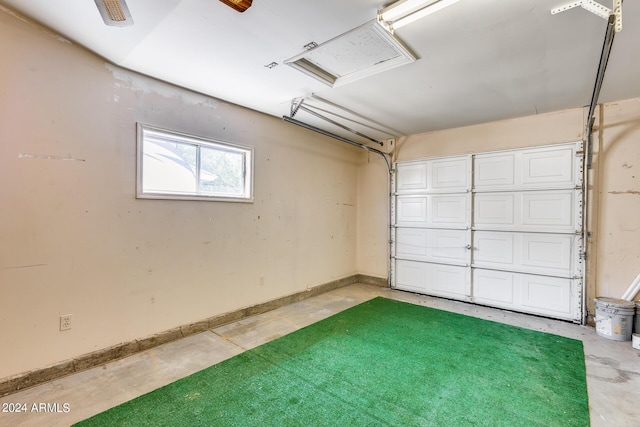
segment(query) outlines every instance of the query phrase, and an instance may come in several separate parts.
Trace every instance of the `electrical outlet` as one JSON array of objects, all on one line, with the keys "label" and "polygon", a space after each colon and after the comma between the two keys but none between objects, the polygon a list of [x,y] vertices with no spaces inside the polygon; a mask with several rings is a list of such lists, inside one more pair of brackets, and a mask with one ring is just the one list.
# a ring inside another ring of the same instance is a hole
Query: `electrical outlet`
[{"label": "electrical outlet", "polygon": [[259,285],[262,286],[264,285],[264,276],[260,276],[259,279]]},{"label": "electrical outlet", "polygon": [[63,331],[70,330],[72,326],[71,320],[72,322],[72,315],[68,314],[70,315],[66,315],[60,316],[60,331]]}]

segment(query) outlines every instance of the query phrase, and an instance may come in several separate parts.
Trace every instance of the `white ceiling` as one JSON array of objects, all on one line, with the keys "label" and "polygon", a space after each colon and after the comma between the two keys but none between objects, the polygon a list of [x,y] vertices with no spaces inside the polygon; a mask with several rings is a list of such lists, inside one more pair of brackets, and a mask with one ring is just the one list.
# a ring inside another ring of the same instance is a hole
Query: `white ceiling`
[{"label": "white ceiling", "polygon": [[[396,35],[420,60],[340,87],[331,88],[283,64],[284,60],[301,53],[308,42],[321,43],[374,19],[377,11],[390,3],[383,0],[255,0],[246,13],[238,13],[217,0],[126,0],[136,24],[123,28],[105,26],[93,0],[0,0],[1,4],[39,22],[118,65],[190,89],[276,116],[289,115],[291,99],[315,94],[392,130],[392,134],[405,135],[585,106],[590,102],[606,28],[605,20],[579,7],[553,16],[550,9],[567,4],[571,0],[464,0],[396,31]],[[640,1],[634,0],[623,4],[623,30],[616,35],[600,100],[604,102],[640,97]],[[295,118],[343,134],[342,130],[300,111]],[[341,122],[376,138],[384,139],[385,135],[349,121]],[[612,8],[612,0],[599,0],[602,5]],[[280,64],[272,70],[264,66],[272,62]]]}]

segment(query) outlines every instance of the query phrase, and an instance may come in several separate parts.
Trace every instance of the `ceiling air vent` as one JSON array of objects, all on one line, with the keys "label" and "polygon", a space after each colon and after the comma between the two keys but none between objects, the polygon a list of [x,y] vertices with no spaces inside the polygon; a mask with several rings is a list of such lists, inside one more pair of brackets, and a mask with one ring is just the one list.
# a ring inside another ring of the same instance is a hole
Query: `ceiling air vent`
[{"label": "ceiling air vent", "polygon": [[317,79],[330,86],[338,86],[415,61],[416,57],[392,34],[379,23],[373,20],[289,59],[285,61],[286,64]]},{"label": "ceiling air vent", "polygon": [[241,13],[245,12],[252,4],[252,0],[219,0],[223,3],[231,7],[237,11]]},{"label": "ceiling air vent", "polygon": [[133,25],[133,21],[125,0],[94,0],[99,10],[105,24],[111,26],[116,26],[120,27]]}]

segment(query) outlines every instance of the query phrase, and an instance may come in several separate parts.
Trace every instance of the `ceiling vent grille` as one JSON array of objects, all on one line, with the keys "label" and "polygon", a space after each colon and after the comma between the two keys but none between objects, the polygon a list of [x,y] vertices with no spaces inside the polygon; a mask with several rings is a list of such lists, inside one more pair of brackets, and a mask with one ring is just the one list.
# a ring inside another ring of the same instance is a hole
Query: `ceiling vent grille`
[{"label": "ceiling vent grille", "polygon": [[338,86],[409,63],[413,62],[417,59],[398,39],[375,20],[349,31],[315,47],[305,51],[285,61],[286,64],[304,73],[309,75],[330,86]]},{"label": "ceiling vent grille", "polygon": [[252,0],[219,0],[223,3],[231,7],[237,11],[241,13],[245,12],[252,4]]},{"label": "ceiling vent grille", "polygon": [[120,27],[133,25],[133,21],[127,5],[124,0],[95,0],[96,5],[98,8],[105,24],[111,26],[118,26]]}]

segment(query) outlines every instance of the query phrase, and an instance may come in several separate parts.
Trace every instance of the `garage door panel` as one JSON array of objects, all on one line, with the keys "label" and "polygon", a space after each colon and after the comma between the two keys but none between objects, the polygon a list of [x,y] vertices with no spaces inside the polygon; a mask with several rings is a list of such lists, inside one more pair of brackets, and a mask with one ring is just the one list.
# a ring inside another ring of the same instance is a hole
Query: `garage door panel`
[{"label": "garage door panel", "polygon": [[552,192],[547,192],[531,194],[526,193],[521,195],[523,210],[522,225],[529,226],[542,227],[549,226],[570,229],[574,229],[574,212],[573,208],[575,191],[569,189],[568,191]]},{"label": "garage door panel", "polygon": [[459,300],[468,300],[470,295],[470,278],[468,268],[464,267],[414,261],[400,260],[395,261],[396,278],[394,286],[398,289],[451,298]]},{"label": "garage door panel", "polygon": [[486,189],[496,187],[507,187],[515,185],[515,154],[504,155],[504,154],[485,156],[476,156],[474,167],[474,188]]},{"label": "garage door panel", "polygon": [[427,165],[425,161],[424,163],[412,164],[401,164],[397,165],[396,184],[397,193],[405,192],[426,191],[427,189]]},{"label": "garage door panel", "polygon": [[573,309],[571,301],[573,280],[544,276],[523,275],[521,280],[522,284],[522,297],[521,306],[528,311],[543,314],[571,319],[573,318]]},{"label": "garage door panel", "polygon": [[474,228],[482,230],[502,230],[525,231],[558,232],[573,233],[580,228],[577,224],[578,220],[577,203],[581,194],[577,189],[567,190],[533,191],[489,193],[476,193],[474,201]]},{"label": "garage door panel", "polygon": [[428,269],[428,264],[414,261],[400,260],[396,260],[395,269],[395,286],[399,289],[407,290],[422,293],[427,293]]},{"label": "garage door panel", "polygon": [[460,156],[456,157],[424,160],[398,164],[396,166],[396,193],[401,194],[430,193],[440,193],[445,192],[449,193],[464,192],[468,191],[470,187],[470,180],[469,169],[470,161],[469,156]]},{"label": "garage door panel", "polygon": [[516,287],[514,281],[514,274],[505,272],[488,270],[481,270],[475,269],[473,272],[473,293],[474,301],[477,302],[501,307],[512,308],[516,306],[515,295]]},{"label": "garage door panel", "polygon": [[402,227],[418,226],[420,227],[459,228],[468,228],[469,220],[469,213],[470,195],[466,194],[442,195],[433,195],[417,196],[399,195],[396,199],[396,208],[397,214],[396,221],[396,225]]},{"label": "garage door panel", "polygon": [[475,231],[473,238],[473,267],[499,269],[509,271],[569,277],[576,276],[574,257],[578,241],[575,235],[538,233]]},{"label": "garage door panel", "polygon": [[429,230],[430,241],[434,243],[430,248],[430,257],[434,262],[451,263],[461,263],[468,265],[470,261],[470,251],[466,248],[469,243],[468,232],[464,230]]},{"label": "garage door panel", "polygon": [[544,186],[551,184],[555,186],[574,186],[574,172],[573,159],[575,155],[572,147],[558,149],[542,149],[526,151],[522,153],[522,182],[524,185],[533,186],[537,185]]},{"label": "garage door panel", "polygon": [[513,266],[515,249],[514,242],[514,237],[513,233],[495,232],[489,232],[479,231],[474,234],[474,241],[473,248],[474,250],[473,257],[475,265],[482,265],[490,267],[504,267]]},{"label": "garage door panel", "polygon": [[525,234],[521,236],[522,244],[521,243],[522,252],[522,264],[523,268],[535,269],[542,273],[548,273],[562,275],[574,275],[573,266],[573,259],[575,252],[575,247],[578,243],[575,236],[567,235],[541,234]]},{"label": "garage door panel", "polygon": [[469,188],[469,162],[467,157],[462,158],[442,159],[433,160],[430,164],[431,168],[431,188],[433,191],[464,192]]},{"label": "garage door panel", "polygon": [[426,260],[428,256],[428,229],[416,229],[400,228],[396,230],[396,256],[400,258],[414,258]]},{"label": "garage door panel", "polygon": [[573,279],[489,270],[473,269],[473,300],[478,303],[497,307],[569,320],[574,320],[577,315],[577,302],[574,294],[579,283]]},{"label": "garage door panel", "polygon": [[577,169],[575,159],[577,147],[573,144],[569,146],[562,146],[544,147],[504,152],[481,154],[476,155],[474,159],[474,191],[490,191],[503,190],[507,191],[564,188],[573,188],[581,182],[580,174],[576,173]]},{"label": "garage door panel", "polygon": [[469,198],[467,194],[462,194],[458,195],[439,195],[429,196],[431,204],[430,208],[430,223],[436,225],[448,225],[467,226],[469,213]]},{"label": "garage door panel", "polygon": [[400,259],[404,259],[456,264],[461,265],[469,265],[470,261],[470,252],[467,248],[469,241],[469,232],[464,230],[425,229],[413,228],[396,228],[396,249],[395,256]]},{"label": "garage door panel", "polygon": [[490,226],[497,225],[514,227],[517,225],[515,215],[515,195],[507,193],[498,193],[496,194],[477,194],[475,198],[474,226]]},{"label": "garage door panel", "polygon": [[397,209],[397,219],[396,224],[402,226],[427,225],[428,216],[427,213],[427,196],[398,196],[396,205]]},{"label": "garage door panel", "polygon": [[431,270],[431,279],[429,289],[433,294],[458,299],[467,299],[470,295],[469,273],[467,268],[433,264]]}]

